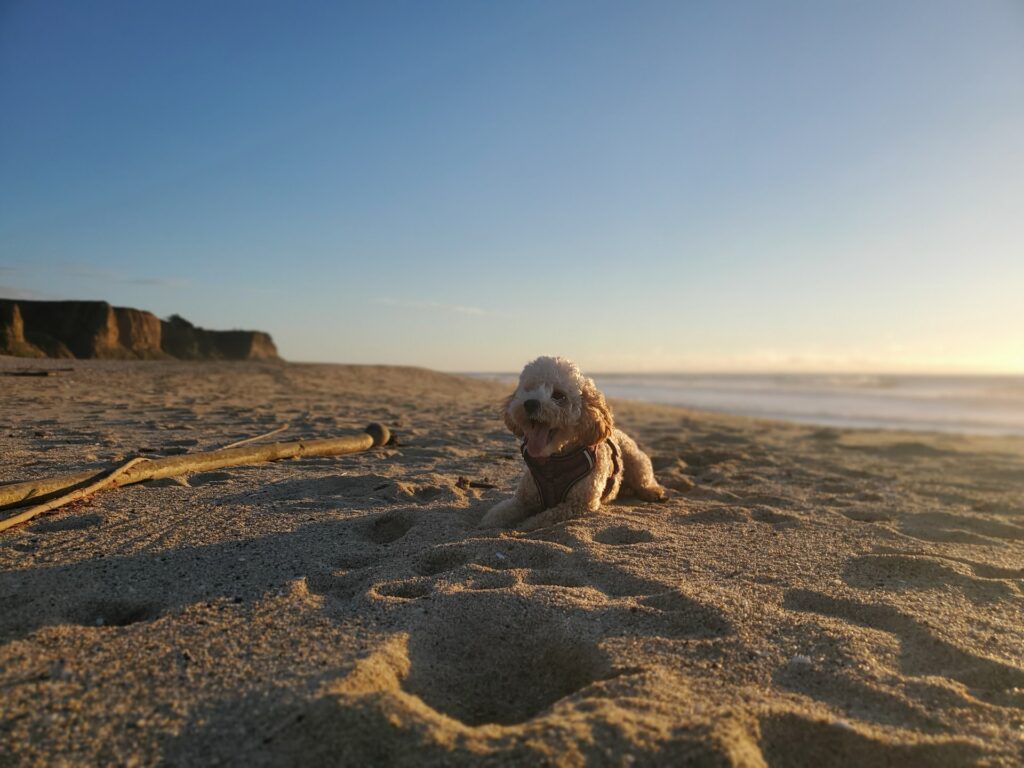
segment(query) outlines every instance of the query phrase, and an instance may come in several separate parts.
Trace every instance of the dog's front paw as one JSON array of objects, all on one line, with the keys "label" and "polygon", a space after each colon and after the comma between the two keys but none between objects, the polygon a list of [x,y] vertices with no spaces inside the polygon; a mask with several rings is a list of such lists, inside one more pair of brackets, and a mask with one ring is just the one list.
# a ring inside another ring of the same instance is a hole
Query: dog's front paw
[{"label": "dog's front paw", "polygon": [[499,520],[499,516],[496,509],[492,508],[481,519],[477,524],[476,528],[492,528],[501,527],[501,523]]},{"label": "dog's front paw", "polygon": [[522,517],[522,513],[518,505],[514,499],[507,499],[500,502],[490,509],[483,517],[477,525],[478,528],[495,528],[508,527]]},{"label": "dog's front paw", "polygon": [[550,524],[545,522],[539,514],[525,519],[516,526],[517,531],[527,532],[536,530]]},{"label": "dog's front paw", "polygon": [[647,502],[659,502],[663,501],[667,498],[668,494],[667,490],[663,487],[659,485],[655,485],[635,490],[636,497]]}]

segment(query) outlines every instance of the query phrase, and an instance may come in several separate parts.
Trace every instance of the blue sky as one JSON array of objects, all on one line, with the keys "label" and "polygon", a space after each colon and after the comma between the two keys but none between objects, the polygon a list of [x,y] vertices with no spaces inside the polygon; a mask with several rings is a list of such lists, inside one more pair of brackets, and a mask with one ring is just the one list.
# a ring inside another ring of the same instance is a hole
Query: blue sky
[{"label": "blue sky", "polygon": [[1024,4],[1014,0],[863,2],[391,2],[362,4],[282,2],[64,2],[0,0],[0,296],[99,299],[185,317],[210,328],[250,327],[269,330],[287,359],[415,364],[447,370],[514,370],[537,354],[564,353],[591,370],[749,370],[1024,371]]}]

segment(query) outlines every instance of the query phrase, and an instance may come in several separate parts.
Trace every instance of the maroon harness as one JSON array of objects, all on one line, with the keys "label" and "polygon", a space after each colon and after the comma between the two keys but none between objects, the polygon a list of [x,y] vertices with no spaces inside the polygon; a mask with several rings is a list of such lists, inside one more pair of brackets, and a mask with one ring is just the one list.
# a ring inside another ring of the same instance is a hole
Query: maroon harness
[{"label": "maroon harness", "polygon": [[[590,474],[596,464],[596,446],[585,446],[563,455],[554,455],[544,458],[536,458],[527,453],[525,440],[521,447],[521,452],[543,500],[543,509],[553,507],[565,500],[570,489],[583,478]],[[612,471],[607,480],[601,500],[607,501],[614,485],[614,480],[621,470],[618,445],[609,438],[605,442],[611,447],[612,461]]]}]

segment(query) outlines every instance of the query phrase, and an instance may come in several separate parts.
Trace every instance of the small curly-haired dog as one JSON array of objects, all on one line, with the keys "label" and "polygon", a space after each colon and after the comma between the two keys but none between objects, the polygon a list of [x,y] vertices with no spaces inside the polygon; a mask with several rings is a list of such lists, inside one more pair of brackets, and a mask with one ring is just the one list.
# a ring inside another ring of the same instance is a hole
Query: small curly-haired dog
[{"label": "small curly-haired dog", "polygon": [[480,523],[480,527],[509,527],[515,525],[521,530],[532,530],[598,511],[602,502],[630,494],[646,501],[661,501],[667,492],[655,479],[650,459],[629,436],[614,427],[613,417],[603,395],[572,361],[559,357],[540,357],[525,366],[520,376],[518,387],[505,402],[504,417],[506,425],[521,442],[521,451],[527,467],[512,498],[502,501],[489,510]]}]

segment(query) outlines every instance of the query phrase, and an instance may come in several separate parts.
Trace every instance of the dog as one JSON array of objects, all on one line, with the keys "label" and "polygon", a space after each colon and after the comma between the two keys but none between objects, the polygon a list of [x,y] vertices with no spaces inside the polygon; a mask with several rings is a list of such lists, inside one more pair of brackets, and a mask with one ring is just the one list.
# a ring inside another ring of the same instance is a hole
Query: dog
[{"label": "dog", "polygon": [[503,413],[505,424],[521,442],[521,452],[527,467],[512,498],[501,501],[486,513],[479,525],[487,528],[516,526],[520,530],[533,530],[596,512],[601,504],[623,495],[633,495],[645,501],[663,501],[667,492],[656,480],[650,459],[629,436],[615,427],[612,413],[593,380],[584,376],[576,364],[564,358],[543,356],[527,364],[521,373],[517,389],[505,400]]}]

